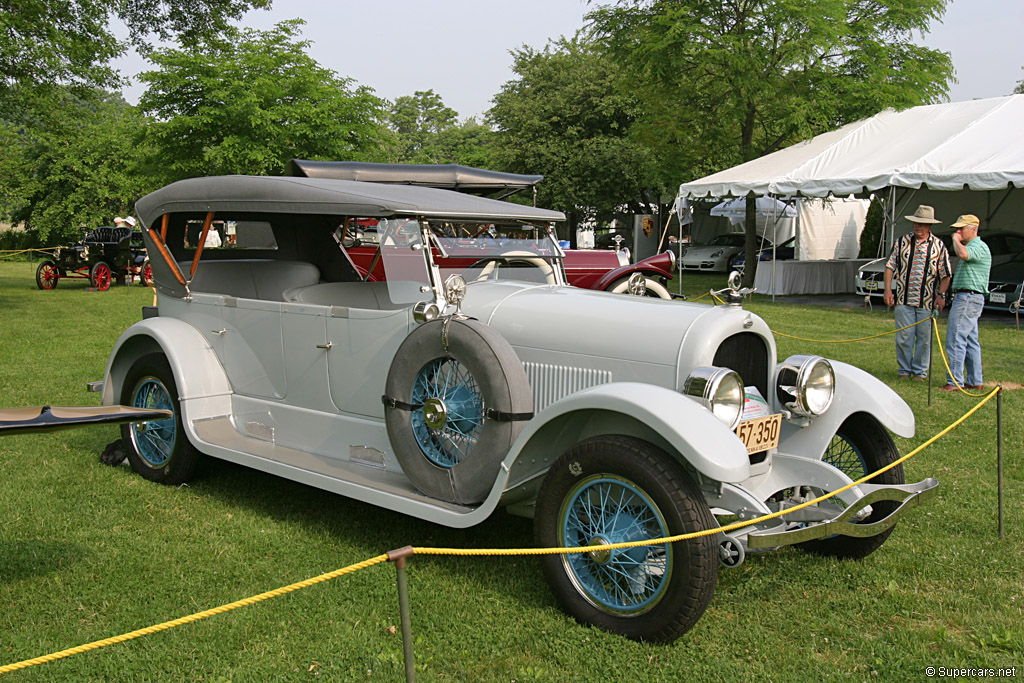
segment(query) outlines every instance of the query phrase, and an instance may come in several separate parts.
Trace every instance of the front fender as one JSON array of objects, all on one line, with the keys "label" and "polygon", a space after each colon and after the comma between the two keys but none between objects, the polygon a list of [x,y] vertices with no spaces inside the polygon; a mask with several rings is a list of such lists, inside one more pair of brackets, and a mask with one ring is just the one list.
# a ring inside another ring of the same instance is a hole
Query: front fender
[{"label": "front fender", "polygon": [[835,371],[836,384],[834,402],[825,414],[811,420],[807,426],[801,427],[788,421],[783,423],[780,438],[779,451],[809,457],[820,458],[838,429],[851,414],[864,412],[871,415],[889,430],[904,438],[914,437],[915,431],[915,418],[912,410],[901,397],[886,384],[872,375],[854,366],[836,361],[830,361]]},{"label": "front fender", "polygon": [[665,252],[645,259],[633,264],[629,264],[609,271],[599,278],[591,288],[597,290],[605,290],[615,282],[637,271],[651,277],[673,279],[672,269],[674,262],[674,255],[670,252]]},{"label": "front fender", "polygon": [[750,467],[746,449],[739,439],[708,410],[676,391],[643,383],[620,382],[600,385],[577,392],[548,406],[529,422],[510,449],[502,465],[509,473],[508,488],[512,488],[547,470],[569,447],[587,438],[604,434],[629,435],[648,441],[673,455],[705,477],[721,482],[741,482],[749,477]]},{"label": "front fender", "polygon": [[105,371],[102,405],[113,405],[120,402],[121,391],[129,369],[136,360],[146,354],[160,352],[166,357],[174,375],[182,410],[183,421],[187,424],[193,420],[230,414],[231,387],[219,358],[204,336],[188,323],[176,319],[156,317],[137,322],[127,329],[116,342]]}]

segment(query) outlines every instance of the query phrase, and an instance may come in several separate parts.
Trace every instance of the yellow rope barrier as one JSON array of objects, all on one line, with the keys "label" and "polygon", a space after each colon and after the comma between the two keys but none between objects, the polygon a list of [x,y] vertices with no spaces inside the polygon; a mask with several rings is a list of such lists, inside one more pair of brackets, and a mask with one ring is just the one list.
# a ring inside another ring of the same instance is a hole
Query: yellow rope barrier
[{"label": "yellow rope barrier", "polygon": [[[1001,391],[998,385],[978,403],[957,420],[910,452],[891,463],[840,488],[794,506],[750,520],[739,521],[728,525],[663,538],[596,546],[582,546],[570,548],[497,548],[484,549],[412,547],[412,554],[462,556],[527,556],[557,554],[577,554],[670,543],[723,533],[751,526],[774,519],[825,501],[900,465],[921,452],[965,421]],[[389,560],[389,554],[383,554],[367,560],[248,598],[152,626],[35,658],[0,666],[0,674],[22,669],[89,651],[173,628],[282,595],[351,573]]]},{"label": "yellow rope barrier", "polygon": [[875,335],[855,339],[843,340],[821,340],[807,339],[789,335],[773,330],[773,334],[795,340],[816,343],[847,343],[863,341],[885,336],[896,333],[926,322],[930,322],[932,318],[927,318],[907,326]]},{"label": "yellow rope barrier", "polygon": [[957,382],[951,370],[949,363],[945,354],[943,342],[939,334],[938,328],[935,324],[934,329],[935,336],[938,343],[938,347],[944,364],[947,371],[947,376],[952,379],[953,383],[959,391],[970,397],[978,398],[987,395],[984,393],[978,394],[974,394],[967,391]]},{"label": "yellow rope barrier", "polygon": [[98,641],[0,667],[0,674],[22,669],[126,641],[186,624],[242,607],[250,605],[304,588],[387,561],[389,555],[383,554],[373,558],[299,582],[254,596],[177,619]]}]

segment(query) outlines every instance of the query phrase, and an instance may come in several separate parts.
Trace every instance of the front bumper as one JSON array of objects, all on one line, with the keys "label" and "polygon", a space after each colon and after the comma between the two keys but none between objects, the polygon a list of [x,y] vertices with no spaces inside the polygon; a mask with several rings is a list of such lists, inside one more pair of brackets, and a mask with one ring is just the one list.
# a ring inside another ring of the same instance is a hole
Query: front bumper
[{"label": "front bumper", "polygon": [[[837,535],[841,535],[861,538],[875,536],[892,528],[906,511],[937,493],[939,482],[932,477],[916,483],[900,485],[884,485],[860,484],[858,488],[866,493],[834,518],[794,529],[784,530],[771,529],[747,533],[747,546],[752,549],[764,549],[790,545]],[[900,503],[890,514],[883,518],[867,524],[859,524],[854,521],[867,506],[881,501],[891,501]]]}]

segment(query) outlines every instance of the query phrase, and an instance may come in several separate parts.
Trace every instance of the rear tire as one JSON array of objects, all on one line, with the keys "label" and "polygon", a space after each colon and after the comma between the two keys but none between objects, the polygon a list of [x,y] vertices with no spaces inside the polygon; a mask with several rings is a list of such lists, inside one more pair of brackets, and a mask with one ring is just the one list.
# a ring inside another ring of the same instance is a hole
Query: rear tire
[{"label": "rear tire", "polygon": [[[645,280],[646,292],[644,296],[665,299],[672,299],[671,295],[667,289],[657,280],[648,276],[644,276]],[[613,293],[628,293],[628,277],[618,279],[608,287],[606,291]]]},{"label": "rear tire", "polygon": [[[875,418],[866,414],[854,414],[847,418],[840,427],[823,455],[822,460],[838,468],[852,479],[856,480],[893,462],[899,458],[899,452],[890,434]],[[860,538],[845,536],[836,536],[799,544],[795,547],[811,553],[840,558],[857,559],[865,557],[882,546],[895,527],[875,536]],[[900,485],[905,483],[904,468],[900,465],[872,478],[868,483]],[[887,516],[899,505],[893,501],[882,501],[873,504],[871,514],[859,523],[871,523]]]},{"label": "rear tire", "polygon": [[[537,499],[535,513],[535,540],[539,547],[577,547],[647,540],[714,528],[718,525],[701,493],[680,464],[655,446],[631,437],[601,435],[576,444],[558,459],[546,476]],[[600,552],[544,555],[541,560],[545,576],[562,607],[577,620],[638,641],[671,642],[689,630],[704,613],[713,595],[718,575],[718,534],[678,542]]]},{"label": "rear tire", "polygon": [[108,264],[101,261],[94,264],[90,270],[90,281],[93,287],[99,291],[106,291],[110,288],[112,281],[112,273]]},{"label": "rear tire", "polygon": [[173,417],[163,420],[121,425],[122,440],[131,468],[147,480],[170,485],[183,484],[194,477],[203,455],[190,443],[183,427],[177,389],[173,374],[165,356],[159,352],[140,357],[128,371],[121,395],[121,403],[128,406],[164,409],[173,411]]}]

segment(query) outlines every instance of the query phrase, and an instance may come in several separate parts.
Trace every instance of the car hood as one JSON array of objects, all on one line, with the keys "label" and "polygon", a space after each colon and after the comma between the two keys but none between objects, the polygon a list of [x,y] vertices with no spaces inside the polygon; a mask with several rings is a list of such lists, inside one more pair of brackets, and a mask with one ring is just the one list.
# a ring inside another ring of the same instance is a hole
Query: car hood
[{"label": "car hood", "polygon": [[610,381],[645,381],[678,390],[693,367],[712,365],[717,351],[723,340],[740,332],[752,332],[763,339],[772,363],[776,357],[773,337],[767,324],[756,315],[735,306],[714,306],[646,297],[637,297],[575,288],[510,282],[482,282],[469,285],[463,311],[494,327],[511,343],[523,361],[611,372]]},{"label": "car hood", "polygon": [[742,249],[742,247],[726,246],[712,246],[704,245],[704,246],[689,247],[683,255],[683,258],[699,257],[706,257],[719,251],[726,250],[733,250]]}]

